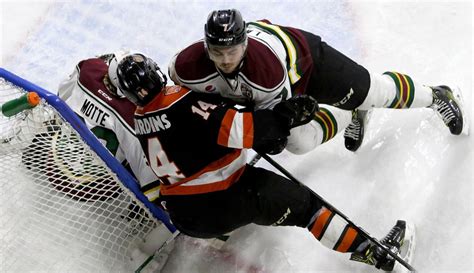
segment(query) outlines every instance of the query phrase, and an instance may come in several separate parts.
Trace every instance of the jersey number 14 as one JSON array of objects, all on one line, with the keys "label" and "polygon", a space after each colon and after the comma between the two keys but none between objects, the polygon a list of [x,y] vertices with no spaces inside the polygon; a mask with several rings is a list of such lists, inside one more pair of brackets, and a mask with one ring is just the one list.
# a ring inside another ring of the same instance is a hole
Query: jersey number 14
[{"label": "jersey number 14", "polygon": [[[161,144],[158,138],[149,138],[148,141],[148,146],[149,162],[152,168],[156,175],[162,178],[168,178],[170,183],[176,182],[185,177],[179,169],[174,162],[170,162],[166,153],[163,149]],[[201,101],[197,101],[199,108],[193,105],[191,108],[192,112],[201,116],[204,120],[208,120],[210,113],[207,111],[210,109],[215,109],[217,105],[212,104]]]}]

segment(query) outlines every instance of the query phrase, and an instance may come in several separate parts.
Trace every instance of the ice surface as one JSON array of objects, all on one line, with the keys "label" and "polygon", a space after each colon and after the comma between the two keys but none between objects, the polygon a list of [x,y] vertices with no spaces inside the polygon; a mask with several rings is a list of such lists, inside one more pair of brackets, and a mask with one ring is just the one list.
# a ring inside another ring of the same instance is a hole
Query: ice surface
[{"label": "ice surface", "polygon": [[[90,1],[54,2],[46,9],[28,9],[28,2],[13,2],[2,2],[2,28],[4,37],[24,30],[30,12],[34,24],[15,46],[3,46],[2,57],[7,56],[2,66],[52,91],[80,59],[126,47],[138,49],[154,57],[165,71],[171,56],[187,44],[201,37],[206,16],[213,9],[232,7],[240,9],[247,21],[265,18],[275,23],[297,27],[319,34],[323,39],[375,73],[382,73],[388,70],[406,73],[418,82],[429,85],[450,84],[458,86],[463,92],[466,114],[472,121],[472,3],[468,1],[378,1],[252,1],[132,1]],[[452,136],[433,111],[426,109],[404,111],[390,110],[377,110],[373,113],[364,144],[356,154],[346,151],[341,135],[307,155],[296,156],[286,153],[273,157],[298,178],[343,212],[352,220],[376,237],[382,237],[399,218],[411,219],[416,224],[418,242],[413,264],[421,272],[473,272],[473,211],[472,136]],[[179,241],[164,272],[247,272],[251,271],[278,272],[378,272],[364,265],[348,261],[348,256],[326,249],[305,230],[291,227],[263,227],[252,225],[237,231],[228,243],[228,248],[239,255],[239,262],[231,262],[186,240]],[[15,20],[5,21],[3,15],[15,9],[8,9],[12,6],[26,5],[20,18],[22,25]],[[261,160],[260,166],[271,167]]]}]

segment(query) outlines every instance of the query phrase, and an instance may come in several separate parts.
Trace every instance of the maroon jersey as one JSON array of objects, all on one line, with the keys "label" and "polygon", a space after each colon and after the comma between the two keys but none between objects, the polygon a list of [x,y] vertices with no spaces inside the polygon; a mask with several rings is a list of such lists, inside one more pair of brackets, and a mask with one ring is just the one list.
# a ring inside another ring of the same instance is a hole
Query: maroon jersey
[{"label": "maroon jersey", "polygon": [[177,83],[199,92],[216,93],[240,103],[251,103],[255,105],[256,109],[273,108],[280,100],[289,98],[294,93],[303,94],[306,87],[313,68],[313,63],[308,44],[304,36],[300,30],[293,28],[274,25],[266,21],[259,21],[248,25],[248,43],[245,56],[239,71],[230,77],[222,74],[215,66],[213,62],[207,57],[203,41],[199,41],[186,48],[174,56],[169,65],[169,73],[172,79]]},{"label": "maroon jersey", "polygon": [[[121,163],[125,165],[129,164],[130,168],[142,187],[147,187],[150,185],[159,185],[158,179],[151,169],[147,165],[146,158],[134,133],[134,124],[133,116],[136,106],[126,98],[117,96],[108,90],[104,82],[104,78],[108,71],[108,66],[101,58],[92,58],[79,62],[72,74],[59,85],[58,94],[79,117],[83,120],[85,124],[117,159]],[[152,199],[150,195],[146,195]]]}]

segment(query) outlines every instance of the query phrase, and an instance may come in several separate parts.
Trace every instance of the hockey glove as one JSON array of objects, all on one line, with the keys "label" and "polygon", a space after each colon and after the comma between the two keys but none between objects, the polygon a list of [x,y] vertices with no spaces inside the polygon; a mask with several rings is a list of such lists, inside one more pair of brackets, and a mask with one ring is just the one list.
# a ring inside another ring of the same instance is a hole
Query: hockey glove
[{"label": "hockey glove", "polygon": [[261,143],[261,144],[254,148],[255,151],[260,154],[267,154],[274,155],[278,154],[284,150],[286,146],[288,141],[287,137],[283,137],[274,140]]},{"label": "hockey glove", "polygon": [[263,109],[254,112],[254,136],[253,149],[259,153],[263,153],[276,154],[282,151],[286,147],[287,141],[287,137],[290,135],[289,128],[286,123],[286,119],[283,123],[281,117],[275,113],[275,111],[267,109]]},{"label": "hockey glove", "polygon": [[286,121],[287,125],[291,128],[299,126],[305,124],[309,122],[313,119],[315,112],[319,110],[318,104],[316,100],[310,96],[304,95],[292,97],[290,99],[282,101],[275,106],[273,110],[282,118]]}]

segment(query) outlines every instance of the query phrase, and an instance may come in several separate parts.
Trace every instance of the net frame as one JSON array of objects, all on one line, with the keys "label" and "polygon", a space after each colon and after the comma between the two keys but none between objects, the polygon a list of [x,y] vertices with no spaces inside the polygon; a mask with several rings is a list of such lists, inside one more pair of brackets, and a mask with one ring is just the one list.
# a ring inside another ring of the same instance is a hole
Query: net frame
[{"label": "net frame", "polygon": [[114,158],[82,123],[68,106],[55,95],[5,70],[0,67],[0,104],[23,95],[27,90],[37,92],[42,99],[40,105],[33,109],[24,111],[10,118],[0,115],[0,207],[0,254],[2,258],[0,264],[0,271],[15,272],[31,271],[60,272],[128,272],[134,269],[129,267],[129,254],[158,225],[164,223],[171,232],[176,231],[163,211],[149,202],[140,190],[137,182]]}]

